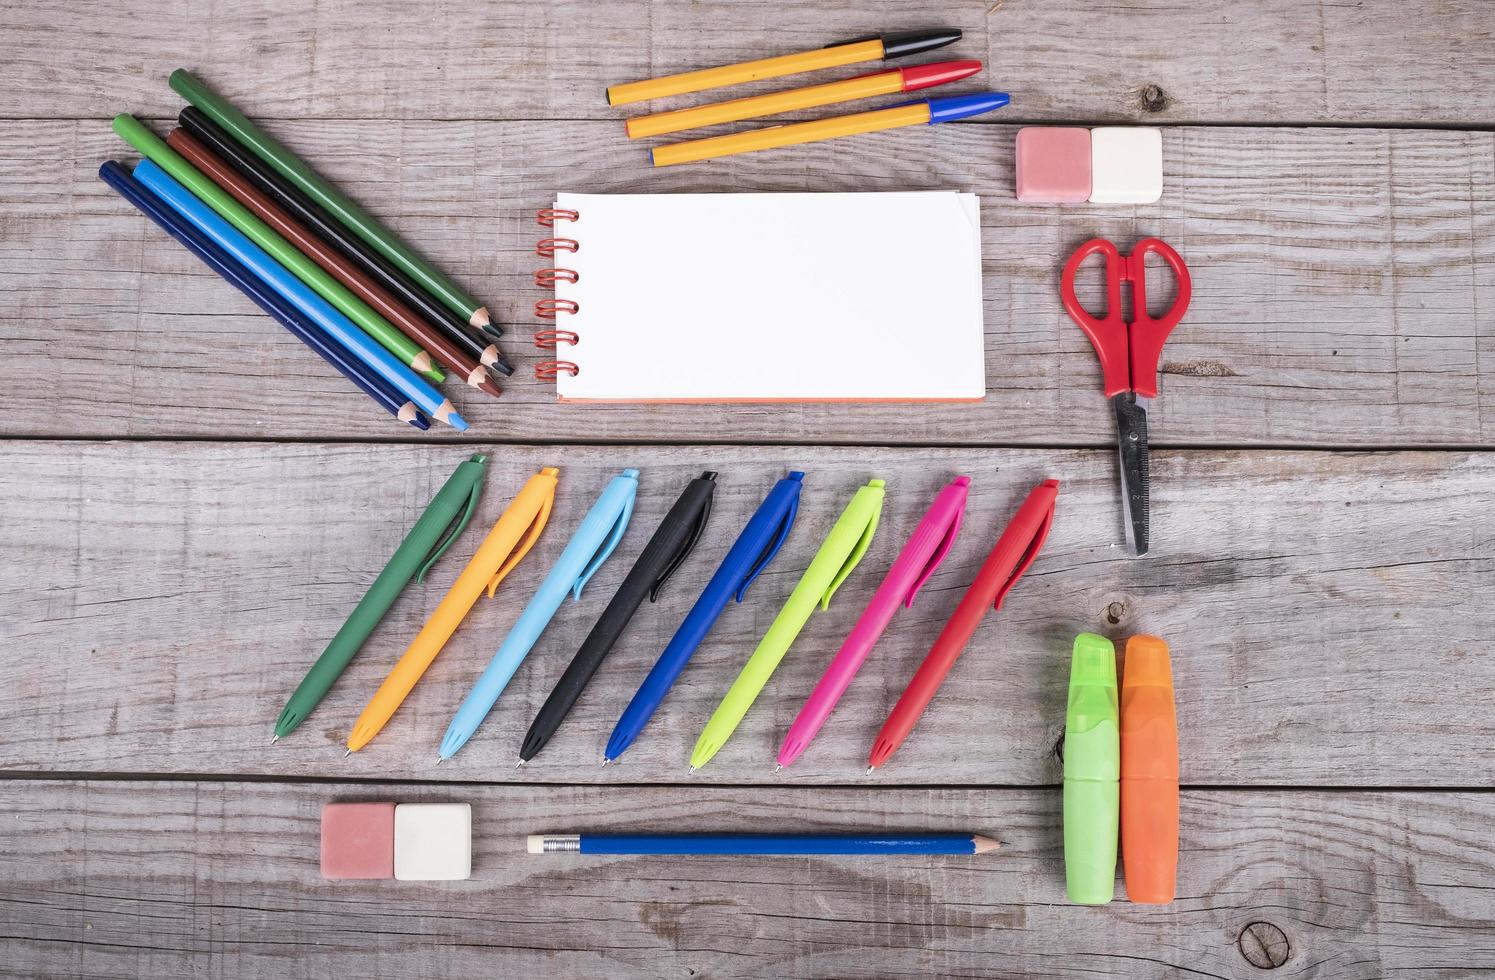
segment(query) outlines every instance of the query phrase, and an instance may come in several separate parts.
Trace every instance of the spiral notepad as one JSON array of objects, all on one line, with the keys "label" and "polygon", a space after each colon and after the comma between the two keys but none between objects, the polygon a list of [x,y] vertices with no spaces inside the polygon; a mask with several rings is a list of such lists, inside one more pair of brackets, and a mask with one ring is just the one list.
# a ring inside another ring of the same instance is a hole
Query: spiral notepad
[{"label": "spiral notepad", "polygon": [[629,195],[560,194],[537,218],[549,231],[536,250],[552,263],[536,272],[536,283],[555,294],[537,302],[535,313],[555,324],[536,333],[536,345],[556,352],[536,369],[537,376],[555,379],[560,400],[633,402],[952,401],[981,399],[985,392],[979,203],[974,195],[951,192]]}]

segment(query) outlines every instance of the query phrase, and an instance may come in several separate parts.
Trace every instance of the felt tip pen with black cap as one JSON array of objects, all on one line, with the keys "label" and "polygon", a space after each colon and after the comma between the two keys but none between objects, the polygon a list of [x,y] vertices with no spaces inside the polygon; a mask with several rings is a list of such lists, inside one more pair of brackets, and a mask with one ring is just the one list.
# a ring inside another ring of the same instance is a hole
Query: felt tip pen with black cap
[{"label": "felt tip pen with black cap", "polygon": [[634,565],[570,662],[529,728],[518,754],[521,766],[536,756],[553,736],[628,625],[646,596],[653,602],[669,578],[678,570],[698,542],[710,516],[717,473],[707,470],[690,482],[661,522]]},{"label": "felt tip pen with black cap", "polygon": [[916,125],[945,123],[985,113],[1009,105],[1010,97],[1007,93],[985,92],[912,102],[883,109],[765,128],[660,146],[650,151],[650,160],[654,167],[669,166],[764,150]]},{"label": "felt tip pen with black cap", "polygon": [[776,483],[733,544],[725,558],[620,717],[605,749],[603,765],[618,758],[640,735],[701,642],[734,596],[740,604],[747,590],[777,554],[794,524],[804,473],[795,470]]},{"label": "felt tip pen with black cap", "polygon": [[875,60],[885,60],[916,55],[944,47],[960,40],[963,35],[959,29],[941,28],[872,35],[834,43],[815,50],[682,73],[612,86],[607,89],[607,102],[614,106],[703,91],[737,84]]}]

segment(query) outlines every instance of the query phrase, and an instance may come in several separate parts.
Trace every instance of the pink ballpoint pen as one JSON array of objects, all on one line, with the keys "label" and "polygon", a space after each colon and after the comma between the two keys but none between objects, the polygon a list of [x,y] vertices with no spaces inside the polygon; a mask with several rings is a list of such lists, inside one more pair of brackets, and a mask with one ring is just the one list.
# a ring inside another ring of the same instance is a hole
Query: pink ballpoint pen
[{"label": "pink ballpoint pen", "polygon": [[777,757],[778,768],[788,767],[807,749],[900,606],[912,607],[915,596],[949,552],[960,529],[971,478],[959,475],[942,489],[921,520],[791,726]]}]

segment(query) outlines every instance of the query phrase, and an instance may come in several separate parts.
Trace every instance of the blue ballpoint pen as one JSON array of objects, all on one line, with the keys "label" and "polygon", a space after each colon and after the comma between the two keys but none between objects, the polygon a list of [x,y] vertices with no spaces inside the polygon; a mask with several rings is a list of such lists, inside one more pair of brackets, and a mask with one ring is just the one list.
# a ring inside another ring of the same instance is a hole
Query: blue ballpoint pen
[{"label": "blue ballpoint pen", "polygon": [[637,739],[696,650],[733,596],[741,603],[747,589],[778,553],[794,522],[804,473],[795,471],[778,481],[745,527],[696,602],[620,717],[605,749],[603,765],[616,759]]},{"label": "blue ballpoint pen", "polygon": [[638,486],[636,469],[627,469],[613,479],[596,501],[454,717],[440,745],[439,756],[443,761],[456,753],[476,731],[569,593],[578,599],[584,586],[616,548],[630,521]]}]

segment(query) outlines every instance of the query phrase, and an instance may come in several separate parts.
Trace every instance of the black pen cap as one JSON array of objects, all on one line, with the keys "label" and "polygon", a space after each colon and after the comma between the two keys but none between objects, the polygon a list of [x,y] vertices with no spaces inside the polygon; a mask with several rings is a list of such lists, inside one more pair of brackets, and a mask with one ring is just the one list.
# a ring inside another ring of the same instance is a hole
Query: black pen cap
[{"label": "black pen cap", "polygon": [[883,58],[885,60],[915,55],[947,46],[960,40],[964,34],[958,29],[942,28],[917,31],[896,32],[881,35],[884,49]]}]

